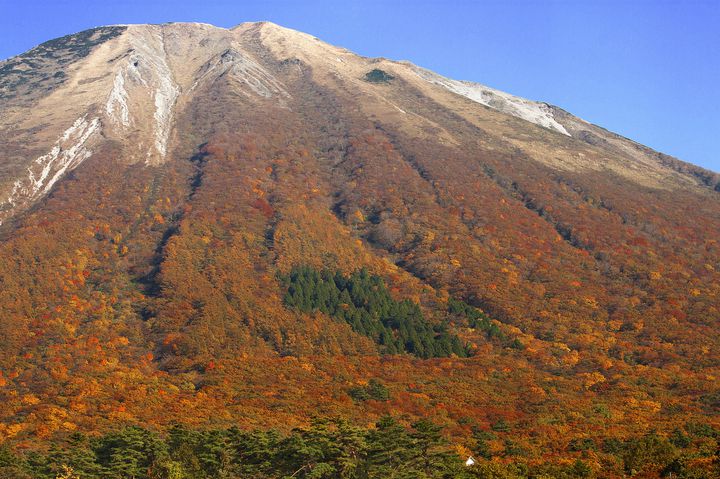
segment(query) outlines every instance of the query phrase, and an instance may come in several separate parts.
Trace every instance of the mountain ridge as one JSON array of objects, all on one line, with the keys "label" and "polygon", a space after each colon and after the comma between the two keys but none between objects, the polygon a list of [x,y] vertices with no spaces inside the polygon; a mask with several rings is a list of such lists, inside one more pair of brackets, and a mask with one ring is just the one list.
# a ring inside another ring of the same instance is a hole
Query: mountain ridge
[{"label": "mountain ridge", "polygon": [[[207,24],[178,22],[155,25],[122,25],[98,27],[75,35],[81,37],[92,32],[101,32],[108,29],[118,28],[123,30],[111,33],[109,37],[101,37],[99,44],[80,48],[79,62],[91,53],[88,49],[102,44],[107,40],[111,41],[128,37],[131,45],[133,37],[138,46],[129,45],[131,50],[143,49],[138,45],[152,45],[151,39],[155,34],[164,38],[166,30],[170,36],[177,35],[178,31],[195,31],[196,36],[206,34],[205,40],[220,41],[218,36],[213,37],[210,32],[225,32],[242,37],[249,35],[257,37],[254,41],[275,43],[275,47],[285,43],[284,37],[293,37],[296,43],[305,42],[303,48],[305,54],[309,54],[319,47],[325,57],[330,52],[349,55],[363,63],[387,63],[391,65],[407,66],[425,80],[457,94],[501,112],[532,122],[570,136],[565,127],[556,121],[553,116],[554,106],[517,97],[471,82],[460,82],[443,77],[405,61],[400,62],[362,57],[357,57],[346,49],[338,49],[309,35],[279,26],[270,22],[245,22],[228,29]],[[161,54],[159,42],[153,49],[139,53],[149,59],[151,70],[145,73],[153,76],[151,83],[156,83],[157,88],[155,92],[148,92],[153,96],[156,107],[154,113],[156,126],[153,140],[147,137],[152,133],[140,134],[136,141],[141,144],[150,142],[155,144],[155,149],[147,149],[145,153],[139,152],[134,156],[139,159],[144,156],[147,163],[163,161],[172,129],[173,107],[179,100],[182,106],[183,97],[191,94],[195,85],[174,84],[173,76],[180,74],[177,66],[171,68],[164,63],[167,52]],[[116,73],[113,89],[107,92],[107,87],[101,87],[104,93],[98,92],[101,96],[109,95],[105,107],[106,113],[103,123],[115,123],[115,127],[128,128],[130,121],[125,88],[125,77],[129,74],[147,88],[146,80],[138,75],[138,71],[130,69],[126,74]],[[613,138],[603,138],[604,134],[598,131],[590,132],[592,127],[582,120],[564,115],[565,121],[572,125],[575,136],[588,143],[603,141],[613,143]],[[717,175],[695,167],[676,167],[675,172],[696,171],[695,175],[706,179],[714,185],[718,184]],[[4,208],[14,209],[15,203],[22,202],[20,198],[13,198],[18,191],[15,187],[15,193],[10,192]],[[65,120],[64,128],[58,125],[58,134],[66,130],[83,114],[80,110],[75,118]],[[223,36],[222,42],[229,43],[242,40]],[[13,58],[3,62],[5,70],[13,65]],[[106,125],[112,137],[117,133],[117,128]],[[640,159],[654,156],[654,152],[647,154],[635,155]],[[677,160],[664,156],[666,163],[677,164]],[[89,97],[86,109],[93,109],[93,99]],[[11,117],[7,123],[6,128],[19,120]],[[145,102],[144,96],[140,90],[138,102]],[[61,38],[71,42],[73,34]],[[330,68],[338,75],[343,69]],[[205,55],[211,57],[218,54],[208,51]],[[268,94],[267,85],[264,85],[262,94]],[[253,74],[248,70],[241,73],[244,75]],[[117,61],[117,58],[110,58],[106,61]],[[119,110],[120,118],[114,118]],[[45,147],[47,151],[51,149],[51,145]],[[342,62],[341,58],[337,57],[337,62]],[[63,72],[61,81],[65,81]],[[121,139],[125,133],[120,132]],[[85,77],[90,73],[83,73]]]}]

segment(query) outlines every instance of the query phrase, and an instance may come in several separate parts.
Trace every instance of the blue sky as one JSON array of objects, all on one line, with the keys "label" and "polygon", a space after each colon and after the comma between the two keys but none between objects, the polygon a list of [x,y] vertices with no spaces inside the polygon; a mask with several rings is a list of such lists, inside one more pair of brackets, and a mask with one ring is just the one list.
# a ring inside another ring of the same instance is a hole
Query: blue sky
[{"label": "blue sky", "polygon": [[0,0],[0,59],[16,55],[43,41],[98,25],[121,23],[159,23],[171,21],[199,21],[227,27],[246,21],[267,20],[315,35],[325,41],[365,55],[408,60],[453,78],[475,81],[521,96],[553,103],[587,120],[666,153],[720,172],[720,0],[578,1],[455,1],[451,0],[381,1],[288,1],[92,0]]}]

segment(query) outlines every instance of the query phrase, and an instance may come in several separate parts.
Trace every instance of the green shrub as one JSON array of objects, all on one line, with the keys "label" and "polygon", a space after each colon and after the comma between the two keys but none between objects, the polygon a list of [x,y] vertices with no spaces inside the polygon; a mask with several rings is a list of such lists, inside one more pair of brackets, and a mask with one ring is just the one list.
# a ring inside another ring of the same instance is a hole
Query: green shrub
[{"label": "green shrub", "polygon": [[347,393],[356,401],[365,401],[370,399],[378,401],[388,401],[390,398],[390,393],[386,386],[380,381],[374,378],[369,381],[368,385],[362,386],[357,386],[350,389]]},{"label": "green shrub", "polygon": [[388,83],[394,79],[395,77],[382,70],[378,69],[374,69],[365,75],[365,80],[372,83]]}]

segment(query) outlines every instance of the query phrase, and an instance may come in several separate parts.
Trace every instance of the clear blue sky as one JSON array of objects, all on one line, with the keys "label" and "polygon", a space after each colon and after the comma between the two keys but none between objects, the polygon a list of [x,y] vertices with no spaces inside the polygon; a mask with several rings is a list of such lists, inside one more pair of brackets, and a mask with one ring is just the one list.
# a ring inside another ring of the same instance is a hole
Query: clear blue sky
[{"label": "clear blue sky", "polygon": [[720,172],[720,0],[566,1],[462,1],[444,0],[388,1],[366,0],[361,1],[157,0],[0,0],[0,59],[16,55],[43,41],[95,26],[118,23],[159,23],[171,21],[199,21],[227,27],[246,21],[267,20],[311,34],[364,55],[406,59],[452,78],[476,81],[521,96],[555,104],[580,117],[671,155]]}]

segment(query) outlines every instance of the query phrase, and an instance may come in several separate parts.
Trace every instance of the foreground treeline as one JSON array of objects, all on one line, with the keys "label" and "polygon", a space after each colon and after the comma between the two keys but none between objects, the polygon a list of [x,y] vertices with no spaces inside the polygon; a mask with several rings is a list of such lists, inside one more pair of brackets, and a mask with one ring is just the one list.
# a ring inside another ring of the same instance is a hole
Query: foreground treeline
[{"label": "foreground treeline", "polygon": [[423,419],[406,427],[387,415],[370,428],[357,427],[343,420],[318,419],[306,428],[299,428],[286,435],[273,431],[246,431],[233,427],[227,429],[191,430],[177,426],[161,434],[134,425],[93,439],[77,433],[43,453],[16,454],[7,448],[0,448],[0,478],[32,479],[264,479],[275,478],[336,479],[392,478],[401,479],[446,478],[529,479],[619,477],[667,477],[693,479],[720,477],[720,466],[717,453],[703,457],[684,452],[677,434],[668,438],[652,434],[624,441],[614,441],[613,445],[619,470],[592,463],[585,458],[529,466],[523,463],[509,463],[493,460],[484,454],[483,444],[488,432],[476,431],[473,447],[477,462],[470,466],[465,464],[468,452],[465,448],[451,445],[445,438],[441,427]]}]

